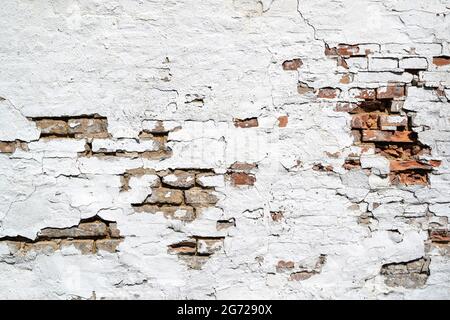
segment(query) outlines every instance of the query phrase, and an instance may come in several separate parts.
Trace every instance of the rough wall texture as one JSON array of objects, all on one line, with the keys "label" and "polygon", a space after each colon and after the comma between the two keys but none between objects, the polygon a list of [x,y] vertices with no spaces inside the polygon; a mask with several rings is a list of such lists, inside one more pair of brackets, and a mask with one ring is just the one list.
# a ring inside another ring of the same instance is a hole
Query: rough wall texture
[{"label": "rough wall texture", "polygon": [[199,0],[77,0],[5,0],[0,11],[0,266],[0,298],[368,298],[450,298],[450,104],[450,4],[448,0]]}]

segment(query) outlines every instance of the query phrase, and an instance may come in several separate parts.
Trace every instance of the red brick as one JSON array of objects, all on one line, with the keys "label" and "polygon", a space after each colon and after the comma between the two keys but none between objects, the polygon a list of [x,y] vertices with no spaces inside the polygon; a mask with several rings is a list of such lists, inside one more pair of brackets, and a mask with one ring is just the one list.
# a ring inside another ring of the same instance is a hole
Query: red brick
[{"label": "red brick", "polygon": [[256,168],[258,164],[254,163],[253,163],[235,162],[230,166],[230,169],[235,170],[245,171],[249,171]]},{"label": "red brick", "polygon": [[358,55],[360,51],[359,47],[356,45],[348,45],[340,44],[342,45],[338,45],[337,50],[338,55],[345,56],[351,56]]},{"label": "red brick", "polygon": [[385,87],[381,87],[377,89],[377,99],[390,99],[404,97],[405,95],[405,88],[404,86],[390,85]]},{"label": "red brick", "polygon": [[358,46],[356,45],[351,45],[341,44],[336,47],[331,48],[326,45],[325,50],[325,55],[332,56],[337,56],[335,55],[344,56],[351,56],[358,55],[360,50]]},{"label": "red brick", "polygon": [[412,138],[412,131],[397,131],[393,132],[389,131],[373,130],[364,130],[362,133],[362,142],[371,142],[375,141],[382,142],[403,142],[407,143],[414,142]]},{"label": "red brick", "polygon": [[390,170],[393,171],[398,171],[415,170],[419,169],[420,170],[430,170],[432,167],[430,165],[421,163],[415,160],[393,160],[391,161],[390,162]]},{"label": "red brick", "polygon": [[363,113],[361,114],[357,114],[353,115],[352,119],[352,123],[351,125],[353,129],[376,129],[378,126],[378,114],[372,113]]},{"label": "red brick", "polygon": [[299,69],[303,64],[301,59],[297,58],[295,59],[284,61],[282,65],[283,69],[284,70],[289,71],[293,71]]},{"label": "red brick", "polygon": [[450,63],[450,57],[448,56],[441,56],[439,57],[433,57],[433,64],[437,66],[442,66],[449,65]]},{"label": "red brick", "polygon": [[339,82],[342,84],[348,84],[352,82],[353,81],[352,76],[351,74],[344,74],[341,78]]},{"label": "red brick", "polygon": [[278,126],[281,127],[286,127],[288,123],[288,116],[281,116],[279,117],[278,118]]},{"label": "red brick", "polygon": [[249,118],[247,119],[234,119],[234,123],[235,127],[241,128],[245,128],[258,127],[258,122],[257,118]]},{"label": "red brick", "polygon": [[450,242],[450,234],[448,230],[442,229],[444,230],[434,230],[430,231],[430,238],[432,242],[445,243],[446,243]]},{"label": "red brick", "polygon": [[376,93],[375,89],[365,89],[354,88],[350,89],[350,95],[353,96],[358,99],[372,100],[376,98]]},{"label": "red brick", "polygon": [[14,152],[16,148],[16,144],[13,142],[4,142],[0,141],[0,153],[14,153]]},{"label": "red brick", "polygon": [[237,186],[244,185],[253,186],[256,180],[255,176],[251,174],[243,172],[235,172],[231,174],[231,178],[233,185]]},{"label": "red brick", "polygon": [[319,90],[318,88],[317,94],[318,98],[330,99],[334,99],[335,98],[339,95],[340,91],[339,89],[331,88],[320,88]]},{"label": "red brick", "polygon": [[311,87],[306,84],[307,83],[300,82],[297,87],[297,89],[298,93],[303,95],[304,94],[311,93],[309,92],[314,92],[314,88]]},{"label": "red brick", "polygon": [[399,184],[404,185],[427,185],[428,183],[427,172],[422,172],[406,171],[404,172],[392,173],[390,176],[391,183],[395,185]]}]

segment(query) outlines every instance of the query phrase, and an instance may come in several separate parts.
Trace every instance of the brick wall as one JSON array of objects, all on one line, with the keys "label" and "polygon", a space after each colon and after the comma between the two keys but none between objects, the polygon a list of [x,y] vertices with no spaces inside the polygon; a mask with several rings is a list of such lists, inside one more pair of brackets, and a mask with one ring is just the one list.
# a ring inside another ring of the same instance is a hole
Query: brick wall
[{"label": "brick wall", "polygon": [[0,298],[100,298],[259,298],[322,299],[345,298],[448,298],[450,270],[450,133],[450,11],[447,1],[312,0],[140,1],[51,1],[40,3],[12,0],[0,13],[0,226]]}]

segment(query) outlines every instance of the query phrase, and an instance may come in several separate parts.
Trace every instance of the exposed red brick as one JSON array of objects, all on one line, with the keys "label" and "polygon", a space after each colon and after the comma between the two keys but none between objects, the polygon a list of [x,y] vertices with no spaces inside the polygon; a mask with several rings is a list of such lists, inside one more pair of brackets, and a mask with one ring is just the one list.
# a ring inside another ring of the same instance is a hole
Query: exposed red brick
[{"label": "exposed red brick", "polygon": [[323,164],[319,163],[318,164],[314,164],[312,168],[313,170],[317,171],[328,172],[333,171],[333,167],[330,165],[328,165],[324,166]]},{"label": "exposed red brick", "polygon": [[297,58],[294,59],[285,61],[282,63],[283,70],[290,71],[296,70],[302,66],[303,64],[301,59]]},{"label": "exposed red brick", "polygon": [[439,229],[441,230],[431,230],[430,233],[430,239],[432,242],[443,243],[449,243],[450,241],[450,235],[449,231],[444,229]]},{"label": "exposed red brick", "polygon": [[372,100],[376,98],[376,93],[375,89],[362,89],[354,88],[356,89],[351,89],[352,91],[357,90],[356,92],[355,98],[359,99]]},{"label": "exposed red brick", "polygon": [[351,56],[358,55],[360,51],[359,46],[355,45],[351,45],[341,44],[339,46],[338,44],[337,51],[338,55],[345,56]]},{"label": "exposed red brick", "polygon": [[428,163],[430,165],[433,167],[437,167],[440,166],[442,161],[438,160],[429,160]]},{"label": "exposed red brick", "polygon": [[231,174],[231,178],[233,185],[237,186],[244,185],[253,186],[256,180],[255,176],[251,174],[243,172],[234,172]]},{"label": "exposed red brick", "polygon": [[337,47],[330,48],[327,44],[325,47],[325,55],[330,56],[337,56],[335,55],[344,56],[351,56],[358,55],[360,50],[358,46],[356,45],[339,44]]},{"label": "exposed red brick", "polygon": [[433,64],[437,66],[442,66],[449,65],[450,63],[450,57],[448,56],[440,56],[438,57],[433,57]]},{"label": "exposed red brick", "polygon": [[399,184],[404,185],[427,185],[428,183],[427,173],[425,172],[413,172],[406,171],[404,172],[392,173],[390,176],[391,184],[395,185]]},{"label": "exposed red brick", "polygon": [[398,131],[390,132],[392,131],[371,130],[364,130],[362,133],[362,141],[366,142],[370,142],[374,141],[379,142],[402,142],[406,143],[415,142],[412,138],[413,132],[409,131]]},{"label": "exposed red brick", "polygon": [[397,171],[416,170],[429,170],[433,167],[427,164],[424,164],[415,160],[391,160],[390,163],[390,170],[393,171]]},{"label": "exposed red brick", "polygon": [[340,90],[335,88],[320,88],[319,90],[318,88],[317,94],[318,98],[331,99],[333,99],[337,97],[340,92]]},{"label": "exposed red brick", "polygon": [[249,171],[256,168],[258,164],[254,163],[253,163],[235,162],[230,166],[230,169],[234,170],[245,171]]},{"label": "exposed red brick", "polygon": [[279,117],[278,118],[278,126],[281,127],[286,127],[288,123],[288,116],[281,116]]},{"label": "exposed red brick", "polygon": [[310,92],[314,92],[314,88],[311,87],[306,84],[307,83],[300,82],[297,87],[297,90],[299,94],[306,94]]},{"label": "exposed red brick", "polygon": [[339,82],[342,84],[348,84],[352,82],[353,80],[351,75],[349,74],[344,74],[341,78]]},{"label": "exposed red brick", "polygon": [[15,142],[4,142],[0,141],[0,153],[14,153],[16,146]]},{"label": "exposed red brick", "polygon": [[360,160],[355,158],[348,158],[344,160],[346,161],[345,162],[343,166],[346,170],[351,170],[357,168],[359,169],[361,166]]},{"label": "exposed red brick", "polygon": [[381,154],[387,157],[392,157],[405,160],[411,159],[413,157],[423,155],[430,155],[430,150],[428,147],[420,145],[412,145],[392,144],[387,145],[381,145],[377,146],[376,152]]},{"label": "exposed red brick", "polygon": [[187,240],[185,241],[180,242],[170,245],[168,248],[168,252],[172,254],[191,255],[195,254],[197,250],[197,245],[196,240]]},{"label": "exposed red brick", "polygon": [[378,118],[379,118],[378,114],[374,113],[360,113],[362,114],[357,114],[353,115],[351,125],[353,129],[376,129],[378,126]]},{"label": "exposed red brick", "polygon": [[388,85],[390,86],[381,87],[377,89],[377,99],[390,99],[404,97],[405,95],[405,88],[404,86],[392,85]]},{"label": "exposed red brick", "polygon": [[346,62],[345,58],[339,56],[337,59],[337,65],[342,67],[346,69],[349,69],[347,62]]},{"label": "exposed red brick", "polygon": [[239,119],[233,119],[235,127],[244,128],[258,127],[258,121],[256,117],[255,118]]}]

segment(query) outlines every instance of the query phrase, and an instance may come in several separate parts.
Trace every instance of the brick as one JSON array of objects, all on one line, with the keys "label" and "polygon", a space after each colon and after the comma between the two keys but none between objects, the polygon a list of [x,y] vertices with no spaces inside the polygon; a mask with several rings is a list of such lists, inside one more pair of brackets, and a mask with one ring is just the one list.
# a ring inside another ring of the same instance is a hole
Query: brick
[{"label": "brick", "polygon": [[46,254],[52,253],[57,250],[59,249],[59,245],[57,242],[53,241],[39,241],[35,243],[25,243],[23,250],[26,252],[31,251]]},{"label": "brick", "polygon": [[6,142],[0,141],[0,153],[14,153],[15,149],[16,151],[16,146],[15,142]]},{"label": "brick", "polygon": [[396,171],[417,170],[431,170],[432,168],[433,167],[427,164],[424,164],[415,160],[391,160],[390,163],[390,170],[392,171]]},{"label": "brick", "polygon": [[38,128],[41,129],[41,136],[51,135],[64,136],[68,135],[69,131],[69,126],[67,122],[67,121],[62,120],[50,119],[41,119],[43,120],[39,120],[35,121]]},{"label": "brick", "polygon": [[257,118],[250,118],[246,119],[233,119],[235,127],[241,128],[245,128],[258,127],[258,122]]},{"label": "brick", "polygon": [[108,227],[109,227],[109,233],[110,237],[115,238],[119,238],[120,236],[120,231],[117,227],[117,223],[110,223]]},{"label": "brick", "polygon": [[401,69],[426,70],[428,66],[428,62],[426,58],[418,57],[408,57],[401,59],[399,63],[399,66]]},{"label": "brick", "polygon": [[300,82],[297,86],[297,92],[302,95],[305,94],[309,93],[313,93],[315,91],[314,88],[309,86],[305,83]]},{"label": "brick", "polygon": [[170,186],[180,188],[189,188],[194,186],[195,182],[195,174],[193,173],[188,172],[179,170],[175,170],[174,174],[169,174],[163,177],[162,180],[163,183]]},{"label": "brick", "polygon": [[81,223],[77,226],[68,228],[64,228],[60,229],[56,228],[46,228],[40,231],[38,235],[41,238],[85,238],[100,237],[104,237],[108,236],[108,230],[106,224],[100,221],[95,221],[93,222],[87,222]]},{"label": "brick", "polygon": [[152,190],[152,194],[151,195],[146,201],[148,203],[152,203],[152,204],[156,203],[163,204],[174,204],[178,205],[182,203],[184,198],[183,195],[183,191],[174,189],[165,188],[161,187],[163,188],[156,188]]},{"label": "brick", "polygon": [[284,70],[289,71],[293,71],[299,69],[303,64],[302,60],[298,58],[296,58],[296,59],[284,61],[282,64],[283,71]]},{"label": "brick", "polygon": [[95,249],[94,244],[94,240],[85,240],[76,239],[72,240],[62,240],[61,243],[61,248],[73,246],[77,249],[83,254],[90,254],[94,253]]},{"label": "brick", "polygon": [[450,241],[450,233],[448,230],[442,229],[440,230],[431,230],[430,233],[430,239],[432,242],[443,243],[449,243]]},{"label": "brick", "polygon": [[397,131],[393,132],[389,131],[373,130],[364,130],[362,133],[362,142],[371,142],[375,141],[382,142],[406,142],[404,143],[415,142],[411,137],[413,133],[410,131]]},{"label": "brick", "polygon": [[78,118],[74,119],[68,119],[69,130],[69,134],[74,134],[76,138],[107,138],[109,135],[107,129],[107,120],[103,118]]},{"label": "brick", "polygon": [[232,173],[231,174],[231,180],[233,185],[238,186],[245,186],[243,185],[249,186],[253,186],[256,180],[255,176],[251,174],[244,172],[234,172]]},{"label": "brick", "polygon": [[426,282],[428,278],[429,272],[429,259],[420,258],[414,261],[387,264],[383,265],[380,271],[380,274],[385,277],[385,281],[386,285],[393,287],[415,288],[422,287]]},{"label": "brick", "polygon": [[383,87],[377,88],[377,99],[390,99],[404,97],[405,95],[405,87],[403,86],[391,85]]},{"label": "brick", "polygon": [[353,81],[353,77],[352,74],[344,74],[339,81],[339,83],[344,84],[348,84],[352,82]]},{"label": "brick", "polygon": [[358,45],[339,44],[337,47],[332,48],[326,47],[325,52],[326,55],[331,55],[350,56],[358,55],[360,54],[365,55],[365,52],[360,52],[360,49]]},{"label": "brick", "polygon": [[218,220],[216,224],[216,230],[218,231],[230,228],[235,226],[235,219],[233,218],[231,218],[227,220]]},{"label": "brick", "polygon": [[442,66],[449,65],[450,63],[450,57],[448,56],[440,56],[438,57],[433,57],[433,64],[439,67]]},{"label": "brick", "polygon": [[337,97],[339,95],[340,91],[339,89],[335,88],[319,88],[317,92],[317,96],[318,98],[329,99],[333,99]]},{"label": "brick", "polygon": [[378,114],[374,113],[364,113],[360,114],[357,114],[353,115],[352,120],[351,127],[354,129],[377,129],[378,125],[378,118],[379,118]]},{"label": "brick", "polygon": [[278,126],[281,127],[286,127],[288,123],[288,116],[281,116],[279,117],[278,118]]},{"label": "brick", "polygon": [[197,246],[196,240],[185,240],[187,241],[183,241],[170,245],[168,248],[168,252],[171,254],[189,255],[193,255],[196,254]]},{"label": "brick", "polygon": [[393,174],[390,175],[391,184],[396,185],[407,185],[405,186],[412,185],[428,185],[428,179],[427,174],[428,173],[424,172],[404,171],[406,172],[397,172]]},{"label": "brick", "polygon": [[112,253],[119,251],[117,249],[122,240],[120,239],[101,239],[95,241],[95,246],[97,250],[106,251]]},{"label": "brick", "polygon": [[258,167],[256,163],[234,162],[230,167],[231,170],[246,171],[250,171]]},{"label": "brick", "polygon": [[349,91],[349,96],[353,98],[359,99],[372,100],[376,98],[376,90],[374,89],[365,89],[355,88],[351,88]]},{"label": "brick", "polygon": [[344,57],[338,56],[337,61],[337,66],[340,67],[344,68],[345,69],[349,69],[348,65],[347,64],[346,59]]},{"label": "brick", "polygon": [[218,200],[218,199],[210,190],[206,190],[199,188],[192,188],[190,189],[185,191],[186,203],[194,205],[208,205],[215,204]]},{"label": "brick", "polygon": [[134,208],[136,212],[143,212],[155,214],[163,214],[166,218],[170,219],[174,219],[184,221],[194,221],[195,217],[194,209],[189,206],[180,205],[174,206],[166,205],[160,206],[148,204],[144,204]]},{"label": "brick", "polygon": [[402,127],[406,127],[408,124],[408,119],[406,116],[394,115],[380,115],[379,120],[381,129],[384,130],[397,130],[397,128]]}]

